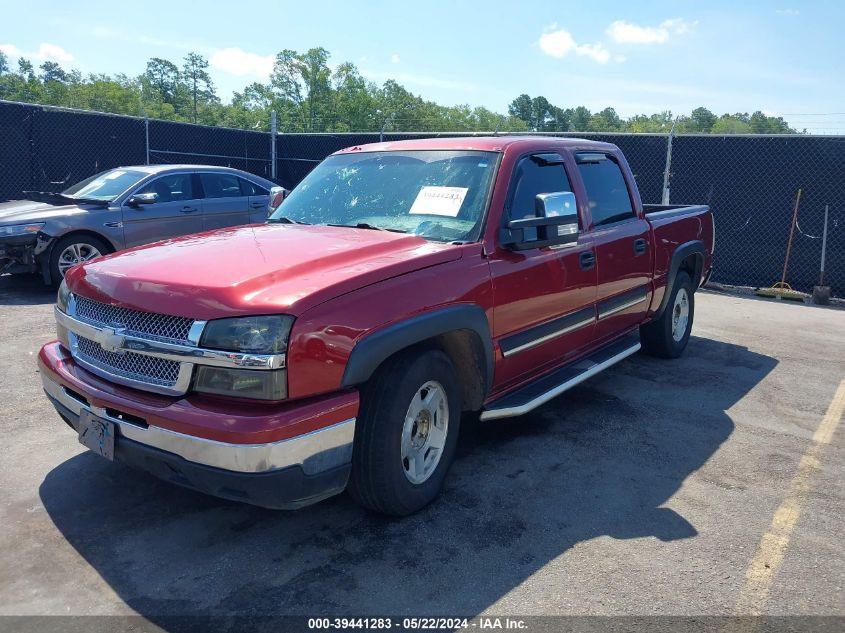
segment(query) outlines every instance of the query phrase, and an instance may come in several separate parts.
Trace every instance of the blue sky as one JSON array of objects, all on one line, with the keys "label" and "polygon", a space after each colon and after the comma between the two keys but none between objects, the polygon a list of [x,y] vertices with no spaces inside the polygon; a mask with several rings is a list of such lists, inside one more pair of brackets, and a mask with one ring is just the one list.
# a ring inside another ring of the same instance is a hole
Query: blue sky
[{"label": "blue sky", "polygon": [[562,107],[585,105],[594,110],[613,105],[622,116],[670,109],[677,114],[702,105],[719,113],[760,109],[816,133],[845,132],[845,74],[841,68],[845,54],[841,26],[845,20],[845,3],[789,0],[782,2],[659,2],[638,2],[522,1],[333,2],[177,2],[120,3],[92,1],[73,3],[43,0],[38,3],[38,17],[27,3],[6,3],[0,28],[0,48],[14,59],[23,54],[37,63],[49,58],[85,72],[140,74],[151,56],[180,60],[191,49],[211,59],[213,79],[224,99],[250,82],[265,80],[275,53],[284,48],[301,50],[320,45],[332,52],[332,64],[352,60],[365,76],[379,83],[393,77],[412,91],[444,104],[469,103],[504,112],[509,102],[520,93],[541,94]]}]

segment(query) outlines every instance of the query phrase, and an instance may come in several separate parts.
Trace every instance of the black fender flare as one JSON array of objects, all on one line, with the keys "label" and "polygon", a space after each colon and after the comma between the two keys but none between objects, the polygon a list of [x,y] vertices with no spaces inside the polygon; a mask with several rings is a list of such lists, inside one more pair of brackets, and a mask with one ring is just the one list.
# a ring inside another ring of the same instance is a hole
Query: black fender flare
[{"label": "black fender flare", "polygon": [[667,274],[666,289],[660,304],[652,318],[654,320],[659,318],[663,313],[668,304],[669,298],[682,262],[692,255],[696,255],[696,262],[693,277],[693,290],[697,289],[700,283],[705,259],[705,248],[703,240],[693,240],[679,245],[672,254]]},{"label": "black fender flare", "polygon": [[393,324],[364,337],[355,344],[345,368],[341,387],[351,387],[366,382],[383,362],[392,355],[413,345],[440,335],[455,331],[466,330],[473,332],[479,337],[483,351],[483,361],[486,375],[484,376],[485,392],[489,392],[493,376],[493,347],[491,333],[487,317],[483,309],[476,305],[462,304],[433,310]]}]

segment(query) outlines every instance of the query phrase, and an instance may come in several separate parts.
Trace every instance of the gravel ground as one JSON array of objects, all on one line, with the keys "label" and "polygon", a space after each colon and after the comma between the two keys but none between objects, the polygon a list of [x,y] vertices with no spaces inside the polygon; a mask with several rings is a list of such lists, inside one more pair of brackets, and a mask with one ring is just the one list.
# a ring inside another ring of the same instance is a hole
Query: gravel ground
[{"label": "gravel ground", "polygon": [[[636,355],[523,418],[484,423],[465,419],[460,452],[441,500],[412,518],[391,521],[362,511],[344,495],[297,512],[271,511],[216,499],[175,487],[85,452],[42,395],[34,357],[39,347],[53,337],[52,294],[30,279],[0,278],[0,371],[5,414],[0,422],[5,439],[0,466],[0,614],[140,614],[152,620],[173,614],[442,615],[516,614],[525,615],[731,615],[750,591],[763,614],[845,616],[845,558],[841,541],[845,503],[845,429],[839,427],[831,442],[818,447],[809,481],[795,488],[797,468],[845,375],[845,311],[711,293],[699,293],[693,335],[684,358],[668,362]],[[765,548],[776,510],[790,498],[801,509],[779,557]],[[763,589],[748,586],[748,570],[762,542],[772,578]]]}]

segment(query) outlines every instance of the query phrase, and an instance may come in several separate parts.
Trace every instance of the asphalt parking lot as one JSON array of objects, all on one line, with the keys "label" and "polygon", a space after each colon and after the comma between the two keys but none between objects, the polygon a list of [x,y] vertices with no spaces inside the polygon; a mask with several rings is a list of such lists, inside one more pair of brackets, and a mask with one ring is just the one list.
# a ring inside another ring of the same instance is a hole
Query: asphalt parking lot
[{"label": "asphalt parking lot", "polygon": [[393,521],[366,513],[342,496],[297,512],[271,511],[216,499],[172,486],[85,452],[42,395],[35,359],[39,346],[53,337],[52,294],[33,280],[4,277],[0,279],[0,362],[3,442],[0,474],[0,614],[141,614],[150,619],[175,614],[435,615],[477,614],[726,615],[737,613],[845,616],[845,556],[841,538],[845,511],[845,435],[835,394],[845,391],[845,311],[710,293],[698,294],[696,321],[686,356],[673,362],[636,355],[525,417],[497,422],[468,422],[443,499],[411,518]]}]

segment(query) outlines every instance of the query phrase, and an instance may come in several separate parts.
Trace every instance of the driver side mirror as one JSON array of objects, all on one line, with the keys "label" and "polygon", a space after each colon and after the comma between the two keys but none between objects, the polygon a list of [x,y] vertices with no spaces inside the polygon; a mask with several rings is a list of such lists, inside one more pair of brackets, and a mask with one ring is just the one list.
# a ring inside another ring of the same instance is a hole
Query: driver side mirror
[{"label": "driver side mirror", "polygon": [[126,203],[129,207],[137,208],[144,204],[152,204],[157,202],[159,197],[157,193],[153,192],[143,193],[135,194],[129,198]]},{"label": "driver side mirror", "polygon": [[535,217],[509,221],[502,231],[501,244],[515,251],[576,243],[579,235],[577,205],[574,193],[570,192],[539,193],[535,198]]}]

